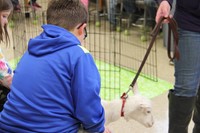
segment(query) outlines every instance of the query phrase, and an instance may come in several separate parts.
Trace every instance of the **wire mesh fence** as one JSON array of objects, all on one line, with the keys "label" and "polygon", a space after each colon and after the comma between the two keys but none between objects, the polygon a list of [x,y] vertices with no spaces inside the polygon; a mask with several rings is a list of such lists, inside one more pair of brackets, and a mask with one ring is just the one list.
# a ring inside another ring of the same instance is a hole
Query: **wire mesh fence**
[{"label": "wire mesh fence", "polygon": [[[122,92],[127,90],[131,81],[127,81],[126,84],[127,88],[123,88],[124,80],[124,74],[122,73],[122,69],[129,72],[133,72],[133,77],[134,79],[134,74],[138,69],[141,63],[144,56],[150,40],[149,32],[144,32],[144,28],[140,28],[136,26],[130,26],[127,18],[123,18],[122,14],[115,15],[118,23],[118,29],[113,30],[112,26],[108,20],[108,16],[106,3],[104,2],[103,12],[99,12],[99,0],[94,0],[89,2],[88,13],[89,11],[89,19],[87,24],[88,36],[83,45],[89,50],[94,57],[98,68],[100,72],[102,81],[101,84],[102,88],[101,90],[101,94],[104,99],[112,99],[120,96]],[[14,12],[12,20],[10,24],[12,31],[14,55],[16,60],[16,65],[20,58],[27,49],[27,46],[29,39],[34,37],[41,33],[42,30],[41,25],[46,23],[46,12],[48,0],[37,0],[42,6],[42,8],[38,10],[35,10],[30,7],[26,8],[26,2],[21,1],[22,8],[21,12]],[[157,81],[157,68],[156,49],[156,45],[154,45],[146,63],[142,71],[141,75],[153,81]],[[142,36],[146,37],[145,41],[142,40]]]}]

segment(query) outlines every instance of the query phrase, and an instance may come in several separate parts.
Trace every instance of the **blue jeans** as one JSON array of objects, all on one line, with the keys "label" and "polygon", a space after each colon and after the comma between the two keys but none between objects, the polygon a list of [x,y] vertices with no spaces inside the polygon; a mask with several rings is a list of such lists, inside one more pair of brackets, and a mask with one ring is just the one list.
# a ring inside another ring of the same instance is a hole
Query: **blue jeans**
[{"label": "blue jeans", "polygon": [[177,60],[175,60],[175,75],[174,73],[175,78],[174,93],[176,96],[184,96],[189,97],[196,96],[196,95],[198,91],[200,79],[200,33],[196,32],[187,31],[187,30],[180,29],[178,30],[179,36],[179,45],[178,45],[180,53],[180,58],[177,62]]},{"label": "blue jeans", "polygon": [[[120,12],[118,8],[117,10],[117,4],[119,4],[121,0],[107,0],[108,10],[108,18],[110,22],[111,23],[115,25],[116,23],[116,18],[117,14],[121,13]],[[155,19],[155,17],[157,9],[156,7],[157,3],[156,4],[155,0],[144,0],[144,4],[145,4],[147,8],[146,7],[147,11],[147,14],[150,19],[154,21]],[[137,4],[136,6],[135,0],[122,0],[123,4],[123,8],[127,14],[132,14],[134,16],[138,9]],[[131,19],[133,19],[132,17]]]},{"label": "blue jeans", "polygon": [[147,13],[147,17],[150,21],[151,22],[147,25],[151,26],[154,26],[155,24],[155,18],[157,10],[157,5],[156,0],[144,0],[144,2],[146,6]]},{"label": "blue jeans", "polygon": [[[117,5],[120,4],[120,0],[106,0],[108,1],[107,5],[108,3],[108,18],[111,24],[112,24],[116,25],[117,21],[116,23],[116,16],[120,13],[120,9],[117,9]],[[123,7],[127,13],[134,13],[136,10],[135,1],[133,0],[125,0],[121,1],[123,2]]]},{"label": "blue jeans", "polygon": [[111,22],[109,23],[116,24],[116,19],[115,21],[116,16],[115,18],[117,11],[116,7],[119,2],[118,0],[107,0],[108,10],[108,20]]},{"label": "blue jeans", "polygon": [[11,1],[13,4],[15,6],[19,4],[19,0],[11,0]]}]

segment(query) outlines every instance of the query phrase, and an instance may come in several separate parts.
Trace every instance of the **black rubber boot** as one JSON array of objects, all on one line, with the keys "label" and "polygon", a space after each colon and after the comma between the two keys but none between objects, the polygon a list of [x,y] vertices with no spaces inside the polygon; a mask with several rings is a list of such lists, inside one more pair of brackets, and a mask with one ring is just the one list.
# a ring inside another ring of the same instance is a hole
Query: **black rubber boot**
[{"label": "black rubber boot", "polygon": [[188,133],[188,126],[190,122],[192,115],[193,110],[196,97],[189,97],[177,96],[173,94],[173,90],[170,90],[169,93],[168,97],[169,99],[169,126],[168,133]]},{"label": "black rubber boot", "polygon": [[194,110],[193,118],[194,124],[193,133],[200,133],[200,90],[199,88],[198,94],[196,98],[196,100]]}]

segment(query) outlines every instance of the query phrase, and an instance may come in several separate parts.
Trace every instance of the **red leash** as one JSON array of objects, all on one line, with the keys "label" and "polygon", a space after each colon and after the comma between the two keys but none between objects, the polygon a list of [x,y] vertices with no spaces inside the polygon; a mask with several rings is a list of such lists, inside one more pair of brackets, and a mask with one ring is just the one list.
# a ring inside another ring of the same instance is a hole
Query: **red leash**
[{"label": "red leash", "polygon": [[123,93],[122,97],[121,95],[122,102],[121,113],[121,117],[124,117],[124,108],[127,97],[126,93]]}]

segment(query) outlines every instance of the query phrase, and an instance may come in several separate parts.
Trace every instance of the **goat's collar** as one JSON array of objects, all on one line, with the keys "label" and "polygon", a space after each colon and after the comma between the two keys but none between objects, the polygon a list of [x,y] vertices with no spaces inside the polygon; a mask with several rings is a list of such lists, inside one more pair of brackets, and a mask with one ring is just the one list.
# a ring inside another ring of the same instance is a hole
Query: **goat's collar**
[{"label": "goat's collar", "polygon": [[126,93],[123,93],[121,97],[122,101],[121,112],[121,117],[124,117],[124,105],[125,107],[126,100],[128,96]]}]

